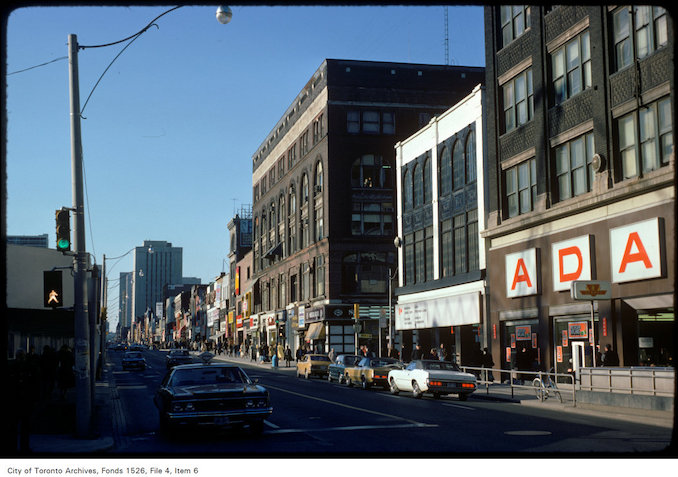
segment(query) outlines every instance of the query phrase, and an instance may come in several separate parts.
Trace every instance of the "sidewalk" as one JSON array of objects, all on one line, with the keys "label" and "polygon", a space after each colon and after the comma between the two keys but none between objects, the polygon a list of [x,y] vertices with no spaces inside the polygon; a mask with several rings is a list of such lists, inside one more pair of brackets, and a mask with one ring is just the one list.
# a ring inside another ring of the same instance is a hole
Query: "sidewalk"
[{"label": "sidewalk", "polygon": [[12,457],[61,456],[65,454],[92,455],[103,453],[113,448],[114,444],[112,418],[111,393],[111,365],[109,364],[104,371],[101,380],[95,382],[95,393],[94,406],[92,410],[93,431],[91,436],[80,438],[76,436],[76,394],[74,388],[69,389],[63,401],[56,398],[39,404],[31,423],[30,448],[30,453],[19,454]]}]

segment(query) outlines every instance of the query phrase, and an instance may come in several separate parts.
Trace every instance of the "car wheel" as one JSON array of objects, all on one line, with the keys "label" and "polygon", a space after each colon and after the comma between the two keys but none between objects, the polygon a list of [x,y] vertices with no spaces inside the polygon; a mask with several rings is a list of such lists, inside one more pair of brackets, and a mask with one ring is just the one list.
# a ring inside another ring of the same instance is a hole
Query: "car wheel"
[{"label": "car wheel", "polygon": [[353,386],[353,383],[351,379],[348,375],[345,375],[345,382],[346,386],[351,387]]},{"label": "car wheel", "polygon": [[395,382],[395,379],[391,378],[390,382],[389,383],[389,387],[391,394],[396,395],[400,394],[399,393],[399,390]]},{"label": "car wheel", "polygon": [[462,393],[461,392],[458,396],[460,401],[467,401],[468,397],[468,394]]},{"label": "car wheel", "polygon": [[330,372],[328,372],[327,377],[328,382],[330,382],[331,384],[332,380],[332,376]]},{"label": "car wheel", "polygon": [[308,368],[305,372],[304,377],[306,380],[310,379],[310,376]]},{"label": "car wheel", "polygon": [[420,399],[423,395],[423,394],[417,382],[413,380],[412,385],[412,389],[413,397],[417,399]]},{"label": "car wheel", "polygon": [[345,383],[344,375],[342,374],[341,373],[338,377],[338,383],[342,385],[346,384]]},{"label": "car wheel", "polygon": [[361,380],[361,386],[363,390],[368,390],[369,388],[369,384],[366,378],[363,376]]}]

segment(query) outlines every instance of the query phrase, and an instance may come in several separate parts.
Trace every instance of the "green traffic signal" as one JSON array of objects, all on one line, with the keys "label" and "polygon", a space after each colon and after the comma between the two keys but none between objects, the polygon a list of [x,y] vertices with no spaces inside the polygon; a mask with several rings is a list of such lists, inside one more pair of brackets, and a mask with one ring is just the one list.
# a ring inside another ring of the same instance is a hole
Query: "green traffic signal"
[{"label": "green traffic signal", "polygon": [[60,209],[56,211],[56,249],[63,252],[71,250],[70,229],[70,214],[68,209]]}]

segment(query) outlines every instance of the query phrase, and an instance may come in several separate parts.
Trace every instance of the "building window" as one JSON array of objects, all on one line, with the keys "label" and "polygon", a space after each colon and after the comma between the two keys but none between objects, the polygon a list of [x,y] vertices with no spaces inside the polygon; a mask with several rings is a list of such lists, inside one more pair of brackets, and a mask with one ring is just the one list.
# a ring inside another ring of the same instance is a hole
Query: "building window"
[{"label": "building window", "polygon": [[500,15],[502,38],[502,47],[505,47],[515,39],[521,35],[531,26],[530,13],[530,6],[520,5],[505,5],[500,7]]},{"label": "building window", "polygon": [[278,280],[278,301],[277,308],[283,308],[287,305],[286,300],[286,279],[285,274],[280,274]]},{"label": "building window", "polygon": [[388,270],[393,261],[393,254],[373,252],[350,253],[342,259],[342,293],[346,294],[369,293],[382,294],[387,292],[388,281]]},{"label": "building window", "polygon": [[352,214],[351,231],[352,235],[357,236],[367,235],[370,236],[387,236],[393,234],[393,204],[390,202],[373,202],[357,200],[353,202]]},{"label": "building window", "polygon": [[388,188],[392,187],[391,166],[383,160],[381,156],[377,156],[369,154],[353,161],[351,172],[351,186],[354,188]]},{"label": "building window", "polygon": [[449,147],[443,147],[439,157],[441,157],[439,166],[440,184],[439,186],[440,190],[439,194],[442,196],[448,195],[451,191],[452,177],[452,167],[451,156]]},{"label": "building window", "polygon": [[405,285],[411,285],[415,283],[415,261],[414,238],[414,234],[407,234],[404,238],[404,251],[405,273],[404,275]]},{"label": "building window", "polygon": [[408,211],[412,209],[413,205],[413,187],[412,172],[407,168],[404,173],[403,184],[403,192],[402,190],[403,198],[403,210]]},{"label": "building window", "polygon": [[302,301],[310,299],[310,266],[306,263],[301,264],[301,271],[302,277],[300,295],[300,300]]},{"label": "building window", "polygon": [[461,140],[457,140],[454,145],[453,150],[453,178],[454,190],[458,190],[462,188],[465,184],[465,170],[464,151]]},{"label": "building window", "polygon": [[423,163],[422,176],[423,198],[423,204],[430,204],[432,201],[432,179],[431,172],[430,161],[427,156]]},{"label": "building window", "polygon": [[316,256],[315,259],[314,271],[315,285],[315,296],[317,297],[321,296],[325,294],[325,264],[323,256]]},{"label": "building window", "polygon": [[477,208],[467,213],[467,235],[468,257],[468,271],[480,270],[479,259],[479,254],[480,250],[479,245],[478,216]]},{"label": "building window", "polygon": [[514,217],[532,211],[536,200],[536,164],[534,158],[508,169],[505,172],[506,207],[507,206],[508,217]]},{"label": "building window", "polygon": [[412,175],[413,179],[413,207],[416,208],[420,207],[423,203],[423,189],[424,189],[422,168],[419,164],[415,164]]},{"label": "building window", "polygon": [[384,112],[369,110],[371,111],[347,111],[347,133],[356,134],[361,132],[367,134],[384,134],[391,135],[395,134],[395,114],[391,112]]},{"label": "building window", "polygon": [[454,243],[454,266],[455,274],[465,273],[467,270],[467,257],[466,234],[466,218],[465,213],[454,217],[453,221],[454,231],[453,229]]},{"label": "building window", "polygon": [[534,114],[534,96],[532,76],[532,70],[528,69],[506,83],[502,87],[503,94],[504,126],[505,132],[509,132],[519,126],[526,123],[531,120]]},{"label": "building window", "polygon": [[395,134],[395,114],[390,112],[383,112],[382,115],[382,130],[383,134],[388,134],[390,135]]},{"label": "building window", "polygon": [[297,276],[298,275],[294,274],[290,276],[290,286],[289,290],[290,296],[290,302],[293,303],[297,301]]},{"label": "building window", "polygon": [[360,132],[360,113],[357,111],[347,111],[347,132],[352,134],[356,134]]},{"label": "building window", "polygon": [[594,173],[591,165],[594,152],[594,147],[593,132],[574,140],[570,141],[555,148],[555,160],[558,194],[558,200],[562,201],[570,198],[574,196],[580,195],[592,190],[593,179]]},{"label": "building window", "polygon": [[658,49],[668,44],[668,28],[666,11],[663,7],[651,6],[624,6],[613,12],[613,31],[615,50],[615,60],[616,72],[630,65],[634,59],[641,59],[649,55]]},{"label": "building window", "polygon": [[670,98],[667,97],[622,117],[617,120],[617,124],[619,135],[619,145],[623,179],[639,176],[642,173],[650,172],[668,164],[673,154],[672,120]]},{"label": "building window", "polygon": [[293,254],[297,250],[296,235],[296,192],[293,184],[289,189],[288,208],[288,238],[289,242],[288,246],[289,254]]},{"label": "building window", "polygon": [[285,169],[284,170],[285,162],[285,158],[284,156],[278,160],[278,178],[281,179],[283,178]]},{"label": "building window", "polygon": [[302,157],[309,152],[310,148],[309,139],[309,131],[307,130],[301,135],[300,144],[300,156]]},{"label": "building window", "polygon": [[313,145],[317,144],[324,136],[324,118],[323,114],[320,114],[313,123]]},{"label": "building window", "polygon": [[441,221],[440,244],[441,277],[453,276],[453,256],[452,225],[452,219]]},{"label": "building window", "polygon": [[288,164],[288,170],[291,170],[294,166],[296,162],[297,156],[296,144],[295,144],[288,150],[287,154]]},{"label": "building window", "polygon": [[476,181],[477,177],[476,157],[475,150],[475,135],[472,130],[467,136],[466,141],[466,183],[472,183]]},{"label": "building window", "polygon": [[380,131],[380,116],[379,112],[375,111],[363,111],[362,116],[362,131],[365,133],[374,134],[378,134]]},{"label": "building window", "polygon": [[316,167],[315,182],[315,224],[315,241],[320,241],[324,236],[324,213],[322,192],[323,186],[323,171],[322,162],[318,162]]},{"label": "building window", "polygon": [[590,45],[590,36],[588,31],[581,34],[553,52],[551,55],[551,68],[554,102],[558,104],[571,97],[592,86],[592,79]]}]

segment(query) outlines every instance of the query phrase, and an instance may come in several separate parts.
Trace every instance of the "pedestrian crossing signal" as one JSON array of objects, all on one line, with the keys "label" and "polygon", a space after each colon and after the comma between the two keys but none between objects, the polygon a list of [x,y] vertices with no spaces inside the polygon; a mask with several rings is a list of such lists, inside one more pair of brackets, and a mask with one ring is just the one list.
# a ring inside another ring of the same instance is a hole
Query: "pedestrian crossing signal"
[{"label": "pedestrian crossing signal", "polygon": [[44,271],[44,291],[43,293],[44,307],[58,308],[63,306],[63,295],[62,272],[58,270],[56,271]]}]

